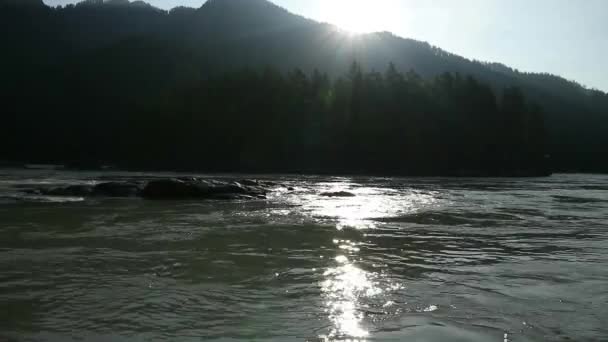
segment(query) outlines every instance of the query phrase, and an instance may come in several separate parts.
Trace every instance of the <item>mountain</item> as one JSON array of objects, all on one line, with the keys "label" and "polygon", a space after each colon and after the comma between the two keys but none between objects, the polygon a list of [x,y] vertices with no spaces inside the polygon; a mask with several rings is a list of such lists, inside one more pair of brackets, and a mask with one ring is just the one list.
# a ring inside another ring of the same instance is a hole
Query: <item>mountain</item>
[{"label": "mountain", "polygon": [[556,171],[608,172],[608,162],[603,156],[608,148],[608,95],[600,91],[588,89],[574,82],[549,74],[523,73],[500,64],[474,61],[450,53],[424,42],[401,38],[387,32],[351,36],[330,25],[313,21],[293,14],[265,0],[210,0],[198,9],[178,8],[165,12],[141,1],[115,0],[87,0],[75,5],[53,8],[42,5],[40,0],[0,0],[0,34],[5,48],[0,60],[0,71],[6,76],[0,92],[21,97],[35,89],[47,96],[64,97],[63,89],[48,84],[85,84],[118,104],[162,97],[174,89],[206,80],[224,72],[251,68],[259,70],[269,66],[285,72],[296,68],[309,72],[317,70],[335,79],[347,72],[354,60],[365,70],[384,71],[392,63],[397,70],[404,72],[412,70],[428,81],[447,72],[457,75],[469,75],[489,85],[496,95],[510,87],[519,87],[527,99],[543,108],[548,140],[547,148]]},{"label": "mountain", "polygon": [[43,7],[45,6],[42,0],[0,0],[0,6],[22,7]]}]

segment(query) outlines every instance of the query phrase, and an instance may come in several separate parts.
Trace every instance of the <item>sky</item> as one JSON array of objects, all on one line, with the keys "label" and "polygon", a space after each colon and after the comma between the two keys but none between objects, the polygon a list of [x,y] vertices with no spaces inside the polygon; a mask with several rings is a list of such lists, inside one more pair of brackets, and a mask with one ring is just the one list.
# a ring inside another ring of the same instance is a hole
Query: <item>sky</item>
[{"label": "sky", "polygon": [[[355,32],[389,31],[402,37],[426,41],[445,50],[468,58],[482,61],[499,62],[522,71],[552,73],[580,83],[591,88],[596,88],[608,92],[608,0],[380,0],[271,0],[294,13],[313,19],[334,24]],[[154,6],[167,9],[177,6],[200,7],[206,0],[145,0]],[[77,0],[43,0],[49,5],[61,5],[77,2]]]}]

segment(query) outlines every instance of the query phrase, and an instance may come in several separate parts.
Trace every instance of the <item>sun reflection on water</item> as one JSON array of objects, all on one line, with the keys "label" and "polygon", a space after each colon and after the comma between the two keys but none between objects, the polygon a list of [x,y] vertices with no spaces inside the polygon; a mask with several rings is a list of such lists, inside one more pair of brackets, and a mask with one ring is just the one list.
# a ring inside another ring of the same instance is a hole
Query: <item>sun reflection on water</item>
[{"label": "sun reflection on water", "polygon": [[323,275],[324,280],[320,283],[325,305],[325,311],[331,323],[331,327],[326,335],[319,336],[324,341],[346,341],[359,342],[366,341],[370,334],[369,330],[365,323],[370,303],[378,303],[378,310],[386,310],[391,304],[385,304],[385,296],[403,287],[384,278],[378,273],[367,271],[358,266],[361,243],[349,240],[334,239],[333,243],[337,248],[337,255],[333,260],[333,265],[326,270]]},{"label": "sun reflection on water", "polygon": [[321,287],[326,299],[326,311],[333,325],[332,328],[327,336],[321,336],[324,340],[329,341],[348,338],[351,341],[363,341],[370,333],[362,326],[363,316],[358,307],[360,301],[360,297],[370,297],[382,293],[381,289],[375,285],[368,272],[364,271],[352,264],[346,256],[340,255],[335,258],[338,266],[328,269],[324,274],[325,280],[322,282]]},{"label": "sun reflection on water", "polygon": [[[372,338],[371,330],[377,315],[386,315],[401,312],[401,301],[398,305],[394,299],[404,288],[400,282],[393,281],[385,270],[378,272],[376,263],[366,262],[361,252],[369,243],[337,238],[332,241],[335,247],[336,255],[325,270],[319,284],[323,298],[325,313],[331,324],[325,333],[318,336],[321,341],[343,341],[362,342]],[[290,204],[298,207],[298,213],[304,213],[318,223],[335,225],[339,232],[350,227],[358,230],[376,228],[386,218],[397,217],[414,213],[440,204],[440,195],[431,191],[422,191],[414,189],[402,189],[375,187],[370,187],[345,180],[317,184],[298,190],[288,197]],[[347,231],[335,233],[339,235],[346,234],[350,237],[356,236]],[[434,311],[435,307],[430,307],[428,311]],[[366,265],[371,269],[366,271]]]},{"label": "sun reflection on water", "polygon": [[[362,342],[371,338],[370,331],[372,321],[367,314],[394,312],[398,312],[399,308],[395,308],[395,302],[390,299],[403,288],[401,284],[389,281],[385,274],[366,270],[362,267],[365,263],[361,258],[360,253],[365,244],[350,240],[333,239],[337,255],[330,266],[324,273],[320,286],[323,294],[326,313],[332,325],[327,334],[319,337],[324,341],[345,341]],[[380,218],[395,217],[412,213],[436,205],[439,201],[436,193],[411,190],[399,190],[365,187],[347,182],[335,182],[322,185],[315,194],[311,194],[303,200],[304,208],[315,218],[334,223],[339,231],[347,228],[364,229],[375,228]],[[344,191],[349,192],[356,196],[338,197],[323,197],[318,194],[323,192],[338,193]],[[428,311],[433,311],[435,307],[430,307]]]},{"label": "sun reflection on water", "polygon": [[305,206],[316,217],[330,218],[337,221],[336,226],[339,231],[346,228],[368,229],[377,227],[374,219],[390,217],[414,212],[434,204],[438,201],[436,194],[413,191],[400,191],[392,189],[361,187],[349,182],[336,182],[322,186],[321,192],[334,192],[347,191],[353,193],[354,197],[335,197],[325,198],[314,195],[308,196]]}]

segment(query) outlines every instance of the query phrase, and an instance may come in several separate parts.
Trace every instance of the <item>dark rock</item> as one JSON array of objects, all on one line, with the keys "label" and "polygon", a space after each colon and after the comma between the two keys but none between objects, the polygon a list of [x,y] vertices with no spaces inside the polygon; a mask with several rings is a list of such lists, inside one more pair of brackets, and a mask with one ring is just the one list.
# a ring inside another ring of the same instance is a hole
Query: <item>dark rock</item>
[{"label": "dark rock", "polygon": [[195,177],[179,177],[175,178],[175,179],[186,182],[196,182],[200,181],[200,179]]},{"label": "dark rock", "polygon": [[261,196],[265,196],[267,192],[267,188],[261,185],[255,186],[248,186],[235,182],[234,183],[214,184],[210,187],[208,191],[215,194],[229,194],[233,193],[255,197]]},{"label": "dark rock", "polygon": [[68,186],[57,187],[49,188],[44,188],[38,189],[40,194],[48,196],[62,196],[79,197],[92,196],[94,186],[90,185],[70,185]]},{"label": "dark rock", "polygon": [[142,196],[145,198],[154,199],[163,199],[186,198],[196,198],[200,191],[194,186],[192,186],[192,182],[188,182],[180,179],[164,179],[162,180],[158,180],[150,181],[145,187],[142,192]]},{"label": "dark rock", "polygon": [[287,190],[290,191],[295,191],[295,188],[293,187],[288,187]]},{"label": "dark rock", "polygon": [[33,194],[37,193],[42,195],[53,196],[89,197],[89,196],[112,197],[134,197],[139,196],[142,189],[142,185],[137,183],[125,182],[109,182],[96,185],[74,185],[46,188],[28,190],[27,192]]},{"label": "dark rock", "polygon": [[356,195],[352,193],[344,191],[339,191],[341,192],[326,192],[321,194],[321,196],[328,197],[356,197]]},{"label": "dark rock", "polygon": [[105,183],[101,183],[97,185],[93,189],[93,196],[119,197],[134,197],[139,196],[143,188],[142,184],[129,182],[109,182]]},{"label": "dark rock", "polygon": [[246,179],[242,179],[244,180],[239,180],[238,183],[239,183],[246,186],[263,187],[287,187],[284,185],[276,182],[268,181],[256,180]]},{"label": "dark rock", "polygon": [[43,195],[43,191],[40,189],[25,189],[21,191],[23,192],[23,193],[31,195]]},{"label": "dark rock", "polygon": [[270,187],[283,187],[285,186],[281,184],[276,182],[268,181],[259,182],[261,183],[259,184],[262,185]]},{"label": "dark rock", "polygon": [[242,180],[239,180],[238,183],[239,183],[246,186],[259,186],[260,184],[260,182],[256,180],[251,180],[246,179]]},{"label": "dark rock", "polygon": [[204,182],[204,186],[207,186],[206,191],[212,194],[230,194],[234,193],[239,194],[246,194],[250,191],[244,186],[238,183],[223,183],[217,182],[213,183],[209,182]]},{"label": "dark rock", "polygon": [[135,197],[139,196],[149,199],[200,199],[223,200],[239,200],[266,199],[267,188],[257,183],[247,183],[252,185],[245,185],[234,181],[205,180],[189,177],[182,178],[153,180],[145,184],[141,182],[120,181],[106,182],[95,185],[75,185],[23,190],[28,193],[55,196],[68,196],[87,197],[91,196],[108,197]]},{"label": "dark rock", "polygon": [[236,182],[230,182],[207,180],[195,180],[167,179],[165,180],[157,180],[149,182],[142,192],[142,197],[150,199],[218,199],[222,200],[227,199],[247,199],[258,198],[258,196],[265,196],[266,192],[264,188],[257,186],[246,186]]}]

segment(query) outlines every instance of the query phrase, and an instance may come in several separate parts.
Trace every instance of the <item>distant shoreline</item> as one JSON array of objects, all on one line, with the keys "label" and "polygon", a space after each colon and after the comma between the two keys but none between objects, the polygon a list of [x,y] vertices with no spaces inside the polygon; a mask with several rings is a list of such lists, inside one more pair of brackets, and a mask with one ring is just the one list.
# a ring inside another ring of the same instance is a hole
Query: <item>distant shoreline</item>
[{"label": "distant shoreline", "polygon": [[0,162],[0,169],[18,169],[27,170],[81,172],[137,172],[190,174],[229,175],[275,176],[280,175],[319,176],[342,177],[402,177],[425,178],[532,178],[549,177],[554,174],[605,174],[594,172],[553,172],[549,173],[533,172],[535,170],[523,170],[510,173],[492,173],[480,171],[467,171],[440,173],[408,173],[388,172],[384,173],[376,172],[357,171],[319,170],[282,170],[278,171],[264,170],[232,170],[210,169],[205,170],[193,168],[191,169],[185,169],[126,167],[103,165],[99,167],[71,167],[63,164]]}]

